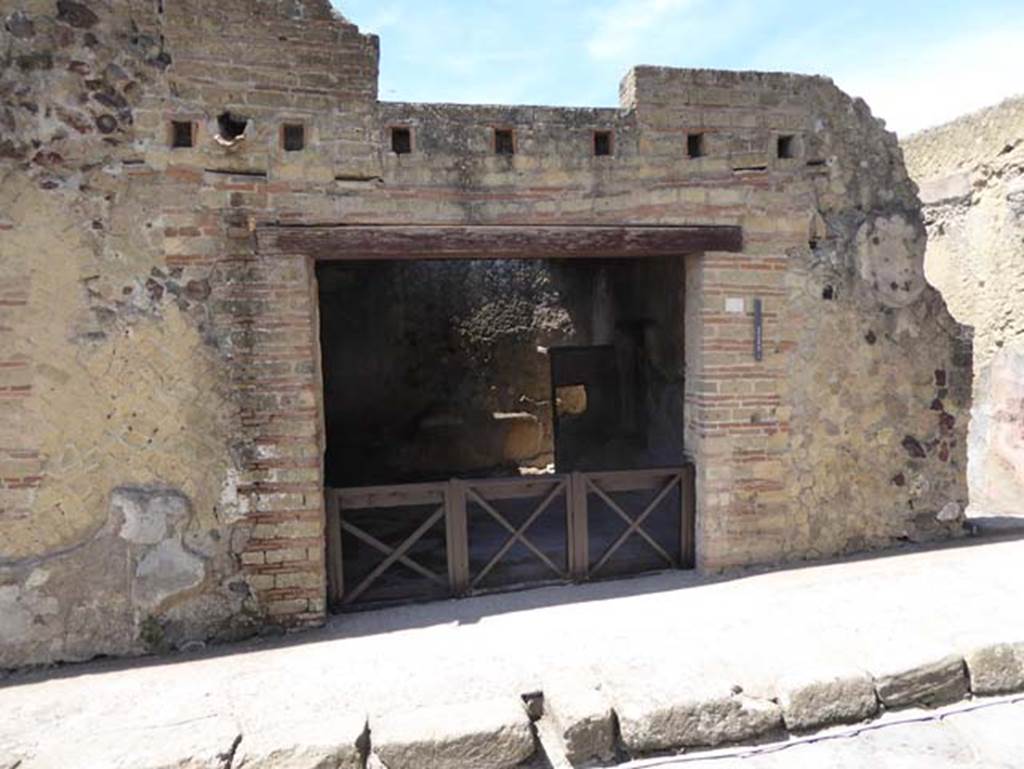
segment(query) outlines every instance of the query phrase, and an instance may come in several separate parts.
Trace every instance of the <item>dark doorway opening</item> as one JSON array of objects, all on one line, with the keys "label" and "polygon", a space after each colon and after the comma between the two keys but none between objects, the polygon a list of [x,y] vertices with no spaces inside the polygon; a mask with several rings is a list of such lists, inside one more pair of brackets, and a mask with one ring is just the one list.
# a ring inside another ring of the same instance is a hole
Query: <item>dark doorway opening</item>
[{"label": "dark doorway opening", "polygon": [[[626,260],[480,260],[336,262],[318,264],[325,413],[327,433],[326,480],[328,487],[346,487],[580,470],[606,470],[679,465],[683,457],[683,258],[654,258]],[[568,385],[583,387],[586,403],[574,402]]]},{"label": "dark doorway opening", "polygon": [[691,561],[692,537],[684,519],[693,502],[683,465],[683,307],[685,263],[681,256],[624,259],[392,260],[318,262],[326,448],[325,462],[332,605],[362,606],[681,566]]}]

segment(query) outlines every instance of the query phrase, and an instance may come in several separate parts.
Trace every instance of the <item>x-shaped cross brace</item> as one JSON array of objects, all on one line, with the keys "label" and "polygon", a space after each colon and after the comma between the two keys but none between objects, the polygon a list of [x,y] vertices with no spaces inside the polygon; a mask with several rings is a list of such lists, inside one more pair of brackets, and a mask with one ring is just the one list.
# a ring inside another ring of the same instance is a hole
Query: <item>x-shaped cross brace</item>
[{"label": "x-shaped cross brace", "polygon": [[342,521],[342,529],[375,548],[387,556],[362,582],[344,597],[344,604],[353,603],[378,578],[397,561],[443,587],[447,587],[447,580],[412,560],[406,554],[416,542],[440,520],[444,517],[445,509],[442,505],[420,526],[396,548],[389,547],[371,535],[348,522]]},{"label": "x-shaped cross brace", "polygon": [[600,498],[628,524],[627,529],[616,539],[589,572],[594,574],[601,569],[628,538],[635,533],[641,537],[671,567],[676,567],[676,561],[641,526],[670,491],[674,488],[682,476],[674,475],[640,514],[637,518],[633,518],[629,515],[602,489],[594,482],[588,478],[586,482],[588,489],[593,491]]},{"label": "x-shaped cross brace", "polygon": [[566,480],[560,480],[543,500],[531,513],[522,525],[515,527],[498,511],[471,488],[467,486],[467,497],[471,497],[504,527],[511,534],[503,545],[472,581],[472,587],[476,587],[499,562],[512,546],[518,541],[528,548],[532,553],[560,577],[568,578],[567,574],[561,569],[545,554],[531,543],[524,535],[526,531],[548,507],[566,488]]}]

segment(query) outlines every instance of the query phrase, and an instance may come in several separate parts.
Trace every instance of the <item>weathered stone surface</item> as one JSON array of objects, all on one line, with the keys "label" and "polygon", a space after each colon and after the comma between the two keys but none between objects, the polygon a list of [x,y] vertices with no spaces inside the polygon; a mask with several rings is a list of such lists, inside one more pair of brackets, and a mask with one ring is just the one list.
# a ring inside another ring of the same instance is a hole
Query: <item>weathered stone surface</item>
[{"label": "weathered stone surface", "polygon": [[618,719],[621,738],[627,750],[634,755],[687,747],[710,747],[757,738],[781,728],[783,724],[781,709],[774,702],[734,693],[728,686],[716,686],[703,681],[681,681],[674,687],[658,681],[638,681],[628,687],[616,686],[612,693],[613,703]]},{"label": "weathered stone surface", "polygon": [[78,28],[88,28],[94,26],[99,20],[98,16],[86,5],[72,0],[57,0],[58,19]]},{"label": "weathered stone surface", "polygon": [[963,510],[960,504],[956,502],[950,502],[939,511],[936,517],[938,521],[947,522],[953,522],[963,520]]},{"label": "weathered stone surface", "polygon": [[[309,708],[308,704],[290,713],[282,713],[280,709],[247,708],[247,717],[243,718],[244,737],[236,752],[234,766],[250,769],[363,769],[366,746],[366,716],[348,714],[327,708]],[[310,717],[315,709],[316,717]]]},{"label": "weathered stone surface", "polygon": [[865,222],[858,231],[856,239],[858,269],[864,281],[872,286],[882,302],[891,307],[904,307],[912,303],[920,296],[926,285],[923,268],[924,244],[916,227],[901,214]]},{"label": "weathered stone surface", "polygon": [[970,691],[963,657],[955,654],[947,657],[903,670],[875,676],[875,685],[879,700],[885,707],[893,709],[915,705],[927,707],[936,707],[963,699]]},{"label": "weathered stone surface", "polygon": [[609,699],[606,694],[589,683],[586,679],[562,677],[544,681],[544,715],[552,720],[567,758],[575,768],[611,760],[615,754],[615,715]]},{"label": "weathered stone surface", "polygon": [[873,679],[864,671],[851,670],[839,672],[810,671],[802,675],[792,675],[780,681],[778,687],[779,702],[786,727],[794,731],[808,730],[835,724],[856,723],[872,716],[879,710]]},{"label": "weathered stone surface", "polygon": [[948,175],[923,181],[919,184],[921,201],[927,205],[933,205],[947,201],[957,201],[969,198],[972,192],[970,175],[966,173],[953,173]]},{"label": "weathered stone surface", "polygon": [[148,723],[143,720],[146,714],[132,714],[119,712],[117,729],[96,729],[90,733],[65,733],[64,738],[43,741],[29,751],[17,769],[50,769],[54,767],[79,767],[91,769],[221,769],[232,765],[231,760],[244,740],[237,724],[232,719],[209,711],[196,713],[194,717],[183,723],[155,720]]},{"label": "weathered stone surface", "polygon": [[[684,421],[681,403],[647,397],[669,416],[649,423],[664,435],[682,433],[699,469],[743,484],[742,492],[698,495],[699,564],[710,569],[826,556],[956,533],[958,523],[935,521],[937,511],[967,501],[964,486],[970,350],[936,292],[918,280],[924,223],[896,141],[866,107],[822,77],[637,67],[623,80],[621,108],[582,109],[406,104],[378,100],[378,40],[333,15],[328,0],[177,2],[10,0],[3,9],[6,68],[0,70],[0,154],[9,160],[0,190],[0,349],[5,418],[0,426],[0,580],[15,629],[4,637],[0,664],[17,665],[141,651],[141,625],[157,640],[205,641],[237,627],[314,625],[326,612],[322,505],[325,404],[315,341],[321,315],[309,289],[314,277],[305,254],[256,258],[262,224],[486,228],[520,222],[644,228],[729,222],[742,226],[744,250],[673,262],[686,268],[641,295],[685,293],[685,368],[723,403],[699,400]],[[110,529],[112,491],[126,486],[174,488],[190,501],[187,522],[140,514]],[[639,323],[628,337],[653,353],[649,381],[683,381],[678,345]],[[228,152],[214,141],[219,113],[237,103],[245,90],[246,140]],[[528,325],[564,324],[528,285],[514,315]],[[764,361],[752,361],[753,326],[742,319],[758,296],[765,300]],[[688,158],[681,133],[706,121],[714,126],[702,158]],[[412,156],[388,152],[388,125],[415,126]],[[492,125],[513,128],[522,152],[495,158]],[[304,150],[285,152],[281,125],[303,115]],[[594,131],[614,131],[614,156],[594,157]],[[494,327],[486,304],[467,326],[489,340]],[[172,122],[189,122],[191,147],[171,147]],[[550,413],[550,407],[512,403],[486,413]],[[532,452],[533,430],[506,447],[515,456]],[[774,153],[780,131],[792,135],[793,158]],[[51,573],[46,585],[25,586],[37,566]],[[1006,186],[1001,205],[1020,198],[1016,186]],[[624,336],[611,323],[601,343]],[[918,442],[912,456],[900,444],[906,435]]]},{"label": "weathered stone surface", "polygon": [[512,698],[489,701],[422,709],[405,713],[392,713],[370,720],[370,740],[373,751],[388,769],[510,769],[531,756],[536,749],[531,724],[521,704]]},{"label": "weathered stone surface", "polygon": [[942,723],[945,728],[970,748],[971,757],[965,756],[961,764],[949,762],[949,767],[972,766],[968,762],[972,757],[979,769],[1016,769],[1024,752],[1024,731],[1020,728],[1024,720],[1024,703],[1014,702],[960,713],[943,719]]},{"label": "weathered stone surface", "polygon": [[1016,643],[998,643],[975,648],[965,653],[964,657],[969,675],[971,691],[977,696],[993,695],[1024,691],[1024,642]]},{"label": "weathered stone surface", "polygon": [[16,38],[31,38],[35,33],[35,25],[30,18],[23,11],[17,11],[6,18],[5,29]]}]

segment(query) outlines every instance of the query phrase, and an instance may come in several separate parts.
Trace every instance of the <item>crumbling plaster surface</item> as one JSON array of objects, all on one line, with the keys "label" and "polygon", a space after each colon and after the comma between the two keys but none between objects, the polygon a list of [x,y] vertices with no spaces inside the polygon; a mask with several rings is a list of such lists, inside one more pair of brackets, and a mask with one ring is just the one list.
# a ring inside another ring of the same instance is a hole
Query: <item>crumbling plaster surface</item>
[{"label": "crumbling plaster surface", "polygon": [[[833,124],[831,140],[840,169],[818,198],[818,214],[825,219],[827,234],[820,240],[812,222],[809,283],[803,283],[793,305],[808,309],[793,325],[804,332],[796,381],[804,383],[804,397],[795,399],[794,407],[803,418],[803,431],[794,431],[794,463],[804,471],[795,475],[799,497],[808,513],[808,539],[801,547],[811,551],[854,550],[897,539],[913,539],[948,530],[950,522],[936,520],[936,511],[952,504],[954,526],[967,502],[961,480],[966,462],[964,437],[970,400],[971,337],[950,318],[941,295],[927,285],[924,275],[925,235],[914,190],[902,163],[895,136],[883,130],[862,102],[854,102],[850,119]],[[822,511],[838,508],[862,512],[839,520]],[[876,514],[891,499],[898,513]],[[831,287],[833,298],[822,302]]]},{"label": "crumbling plaster surface", "polygon": [[1024,492],[1024,440],[1022,431],[1024,379],[1024,99],[1019,98],[910,137],[903,143],[908,167],[921,189],[929,235],[926,268],[928,278],[943,294],[957,320],[975,328],[974,406],[969,439],[969,477],[972,511],[979,515],[1022,514],[1020,501]]},{"label": "crumbling plaster surface", "polygon": [[[207,635],[223,621],[224,629],[246,624],[242,607],[248,588],[232,582],[238,558],[230,552],[244,534],[227,526],[239,516],[239,502],[231,496],[235,410],[227,400],[225,374],[215,363],[221,354],[204,329],[206,276],[167,270],[161,259],[165,226],[152,180],[129,177],[122,162],[130,149],[133,95],[159,77],[164,65],[157,50],[126,44],[127,29],[99,23],[87,7],[60,2],[56,20],[50,3],[22,3],[14,14],[6,7],[0,117],[13,130],[0,141],[0,227],[0,301],[4,406],[0,418],[0,578],[0,666],[126,653]],[[157,516],[140,530],[138,515]]]},{"label": "crumbling plaster surface", "polygon": [[[789,429],[768,436],[765,454],[743,439],[729,439],[727,453],[742,455],[753,467],[748,478],[734,471],[723,497],[735,511],[704,522],[699,536],[729,543],[728,552],[715,554],[714,561],[725,565],[781,557],[796,560],[878,547],[890,542],[956,535],[967,499],[963,478],[966,461],[965,435],[970,402],[971,341],[969,334],[951,318],[939,293],[925,283],[924,271],[925,234],[915,190],[905,170],[897,141],[861,100],[851,100],[827,81],[813,80],[800,89],[811,117],[804,158],[817,163],[806,182],[788,187],[785,207],[791,214],[773,225],[786,233],[787,270],[780,299],[765,298],[767,349],[777,355],[767,366],[779,376],[780,401],[750,399],[751,407],[732,414],[749,421],[752,431],[760,424],[785,423]],[[758,536],[742,539],[730,535],[742,520],[757,520]],[[782,468],[772,468],[774,450],[780,451]],[[709,465],[719,449],[708,440]],[[738,385],[724,384],[718,392],[735,392]],[[709,473],[729,479],[727,472],[710,468]],[[778,311],[778,320],[774,339],[771,315]],[[754,394],[773,389],[759,382]]]}]

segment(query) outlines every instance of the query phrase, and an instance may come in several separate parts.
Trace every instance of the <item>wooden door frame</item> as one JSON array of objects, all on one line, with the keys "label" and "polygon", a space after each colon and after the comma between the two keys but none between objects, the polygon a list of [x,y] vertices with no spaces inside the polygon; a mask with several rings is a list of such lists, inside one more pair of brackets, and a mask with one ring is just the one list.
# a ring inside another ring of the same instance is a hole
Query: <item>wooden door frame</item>
[{"label": "wooden door frame", "polygon": [[612,258],[621,259],[682,256],[709,251],[737,253],[743,251],[743,233],[739,226],[649,225],[334,225],[304,225],[264,224],[256,229],[257,252],[262,256],[302,254],[316,261],[413,260],[456,259],[462,260]]},{"label": "wooden door frame", "polygon": [[[537,225],[528,223],[489,225],[286,224],[264,221],[253,226],[255,258],[300,258],[306,263],[311,316],[313,321],[313,361],[316,379],[317,425],[320,465],[320,499],[324,585],[322,596],[328,597],[331,564],[326,561],[328,505],[323,481],[326,440],[319,292],[316,274],[316,263],[338,261],[449,259],[468,260],[525,259],[631,259],[661,257],[684,257],[708,251],[742,253],[744,244],[742,227],[722,225]],[[692,538],[684,558],[693,564],[696,536]],[[696,515],[695,493],[688,501],[690,520]],[[579,563],[584,554],[575,553],[570,555]]]}]

